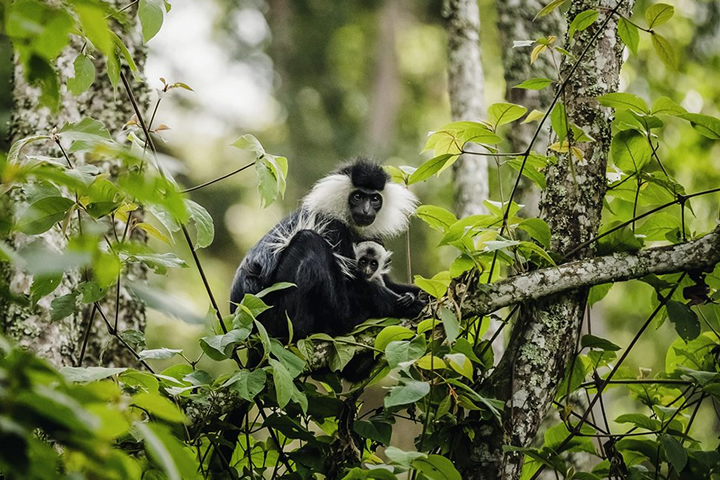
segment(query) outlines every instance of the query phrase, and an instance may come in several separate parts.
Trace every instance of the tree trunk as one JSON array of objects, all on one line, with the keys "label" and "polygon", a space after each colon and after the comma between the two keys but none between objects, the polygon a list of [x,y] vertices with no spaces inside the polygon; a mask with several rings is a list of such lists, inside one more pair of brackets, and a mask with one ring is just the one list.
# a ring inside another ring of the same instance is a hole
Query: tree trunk
[{"label": "tree trunk", "polygon": [[[4,332],[21,346],[32,350],[56,366],[79,366],[84,339],[88,335],[82,365],[136,365],[135,357],[108,333],[108,328],[99,314],[95,314],[91,304],[68,317],[55,321],[50,320],[50,305],[53,299],[71,292],[82,281],[80,271],[65,271],[61,284],[53,293],[41,299],[35,307],[10,302],[0,305],[0,324]],[[56,64],[61,86],[61,103],[57,114],[39,104],[40,90],[26,81],[19,60],[15,59],[14,87],[13,91],[15,104],[11,124],[11,137],[13,142],[32,135],[47,134],[69,122],[76,122],[85,117],[91,117],[102,122],[112,134],[118,134],[133,114],[131,104],[122,90],[115,91],[107,78],[105,59],[95,60],[97,75],[94,83],[87,92],[75,97],[64,86],[68,78],[74,75],[73,62],[83,47],[78,40],[65,49],[57,59]],[[119,300],[117,311],[117,328],[119,332],[130,329],[144,331],[145,313],[144,305],[133,298],[123,286],[129,281],[145,281],[145,268],[134,267],[125,272],[119,294],[111,287],[106,301],[100,304],[111,325],[116,323],[116,293]],[[17,232],[7,242],[16,250],[36,240],[47,248],[60,252],[68,242],[57,227],[37,237],[30,237]],[[28,297],[33,279],[31,275],[8,264],[2,264],[0,273],[14,295]],[[142,72],[146,54],[140,33],[133,28],[130,33],[120,33],[121,37]],[[61,156],[59,150],[50,142],[30,144],[22,151],[29,155]],[[143,83],[137,81],[135,86],[143,105],[147,105],[147,93]],[[73,162],[83,164],[82,156],[73,155]],[[112,172],[112,165],[108,164],[102,170]],[[115,7],[122,7],[121,2],[109,2]]]},{"label": "tree trunk", "polygon": [[370,151],[379,158],[385,158],[395,136],[397,117],[401,102],[401,88],[398,69],[398,61],[395,47],[397,23],[404,9],[409,7],[399,0],[386,0],[377,14],[379,16],[378,37],[375,48],[376,52],[376,61],[371,108],[368,121],[368,131],[367,135]]},{"label": "tree trunk", "polygon": [[[477,0],[444,0],[443,15],[448,47],[448,88],[453,121],[478,121],[485,116],[484,97],[484,85],[479,38],[480,24]],[[489,196],[487,159],[483,156],[465,154],[460,157],[453,166],[455,191],[455,209],[459,218],[477,214],[487,213],[483,203]]]},{"label": "tree trunk", "polygon": [[[524,457],[516,453],[503,454],[501,445],[529,446],[551,405],[569,358],[575,347],[585,310],[588,288],[582,288],[526,304],[513,330],[507,350],[490,380],[497,396],[506,402],[502,423],[479,424],[471,453],[472,465],[465,469],[464,478],[480,479],[519,478]],[[552,250],[564,255],[597,233],[606,185],[605,175],[613,114],[610,109],[599,105],[596,96],[617,91],[623,46],[616,33],[617,27],[616,19],[612,18],[605,24],[609,10],[600,9],[600,17],[589,29],[576,36],[569,49],[576,59],[589,47],[578,68],[569,80],[561,99],[566,105],[568,120],[586,131],[595,141],[574,145],[582,151],[583,159],[579,160],[568,155],[558,155],[558,163],[547,170],[547,187],[541,198],[541,215],[552,230]],[[567,14],[568,24],[579,12],[598,7],[598,3],[585,0],[574,0]],[[571,62],[563,61],[560,80],[567,78],[572,67]],[[575,258],[593,255],[589,246],[576,254]],[[614,2],[603,0],[599,6],[613,9]],[[627,13],[633,5],[631,1],[624,4],[621,13]],[[593,43],[592,38],[602,27],[598,37]]]}]

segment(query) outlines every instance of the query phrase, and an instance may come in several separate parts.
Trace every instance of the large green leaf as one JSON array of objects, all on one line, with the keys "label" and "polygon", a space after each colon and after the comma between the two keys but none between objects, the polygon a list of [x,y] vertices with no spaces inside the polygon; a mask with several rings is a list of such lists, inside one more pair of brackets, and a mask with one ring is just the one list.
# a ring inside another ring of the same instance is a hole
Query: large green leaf
[{"label": "large green leaf", "polygon": [[[494,126],[494,128],[514,121],[524,116],[527,111],[527,108],[519,105],[508,103],[496,103],[488,107],[488,122]],[[477,142],[481,144],[485,142]]]},{"label": "large green leaf", "polygon": [[238,393],[240,397],[248,401],[251,401],[262,391],[265,386],[266,378],[266,373],[264,370],[260,369],[252,371],[246,369],[242,369],[234,374],[225,382],[223,386],[229,386]]},{"label": "large green leaf", "polygon": [[674,325],[677,332],[683,340],[688,341],[693,340],[699,336],[701,331],[699,319],[693,310],[685,304],[673,300],[669,300],[666,306],[668,317]]},{"label": "large green leaf", "polygon": [[677,114],[677,116],[690,122],[693,128],[697,130],[701,134],[706,137],[715,140],[720,139],[720,119],[706,115],[691,113]]},{"label": "large green leaf", "polygon": [[190,214],[190,218],[194,221],[197,235],[196,249],[200,248],[204,248],[210,245],[214,238],[215,233],[213,219],[204,207],[193,201],[185,198],[185,203],[189,210]]},{"label": "large green leaf", "polygon": [[670,5],[662,3],[658,3],[650,6],[645,13],[645,17],[648,29],[652,29],[668,21],[674,14],[674,7]]},{"label": "large green leaf", "polygon": [[58,196],[52,197],[45,197],[33,203],[19,216],[16,227],[20,231],[26,234],[35,235],[43,233],[51,228],[58,222],[64,218],[75,202],[67,198]]},{"label": "large green leaf", "polygon": [[646,137],[636,130],[626,130],[618,133],[612,138],[610,151],[613,161],[616,166],[624,172],[628,173],[639,172],[650,162],[652,155],[652,150]]},{"label": "large green leaf", "polygon": [[140,0],[138,8],[138,17],[142,26],[143,39],[146,43],[156,35],[162,26],[164,18],[164,4],[163,0]]},{"label": "large green leaf", "polygon": [[630,93],[618,92],[613,93],[608,93],[598,97],[598,100],[602,105],[613,108],[617,110],[626,110],[628,109],[637,111],[637,112],[646,114],[650,113],[649,109],[645,101],[636,95]]},{"label": "large green leaf", "polygon": [[384,402],[385,408],[389,408],[397,406],[405,405],[414,403],[425,397],[430,391],[430,383],[413,380],[404,380],[398,385],[391,388],[389,395],[386,396]]},{"label": "large green leaf", "polygon": [[67,85],[72,94],[77,96],[86,91],[91,86],[95,79],[96,71],[94,65],[88,56],[81,54],[76,57],[73,65],[74,67],[74,77],[68,78]]},{"label": "large green leaf", "polygon": [[424,474],[425,477],[431,480],[461,480],[462,478],[460,474],[449,459],[439,455],[429,455],[425,457],[416,459],[412,462],[412,466]]}]

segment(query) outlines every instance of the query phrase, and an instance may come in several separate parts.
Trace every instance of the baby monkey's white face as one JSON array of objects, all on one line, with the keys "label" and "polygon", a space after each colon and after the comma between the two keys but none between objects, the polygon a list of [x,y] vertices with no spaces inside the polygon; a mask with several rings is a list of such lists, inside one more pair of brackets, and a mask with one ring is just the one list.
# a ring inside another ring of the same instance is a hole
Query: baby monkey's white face
[{"label": "baby monkey's white face", "polygon": [[389,273],[391,252],[386,250],[383,246],[376,242],[370,241],[357,243],[354,247],[358,273],[369,282],[377,282],[383,284],[382,276]]}]

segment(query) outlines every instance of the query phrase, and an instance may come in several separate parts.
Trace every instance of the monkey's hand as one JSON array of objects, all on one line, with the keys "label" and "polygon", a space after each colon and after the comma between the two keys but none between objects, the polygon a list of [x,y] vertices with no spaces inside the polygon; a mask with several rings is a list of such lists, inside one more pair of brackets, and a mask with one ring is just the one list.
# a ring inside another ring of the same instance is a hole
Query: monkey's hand
[{"label": "monkey's hand", "polygon": [[399,296],[397,300],[397,304],[399,307],[406,308],[411,306],[415,301],[415,297],[413,294],[409,292]]}]

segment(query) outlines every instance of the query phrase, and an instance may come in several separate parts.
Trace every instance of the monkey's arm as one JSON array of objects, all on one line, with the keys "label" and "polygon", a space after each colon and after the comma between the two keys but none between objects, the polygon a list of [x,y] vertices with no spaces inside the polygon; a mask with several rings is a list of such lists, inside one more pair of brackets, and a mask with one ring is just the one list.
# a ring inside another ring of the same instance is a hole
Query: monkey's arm
[{"label": "monkey's arm", "polygon": [[417,297],[420,295],[421,289],[415,285],[395,283],[390,279],[389,275],[384,275],[383,279],[387,288],[399,295],[403,295],[406,293],[410,293]]}]

